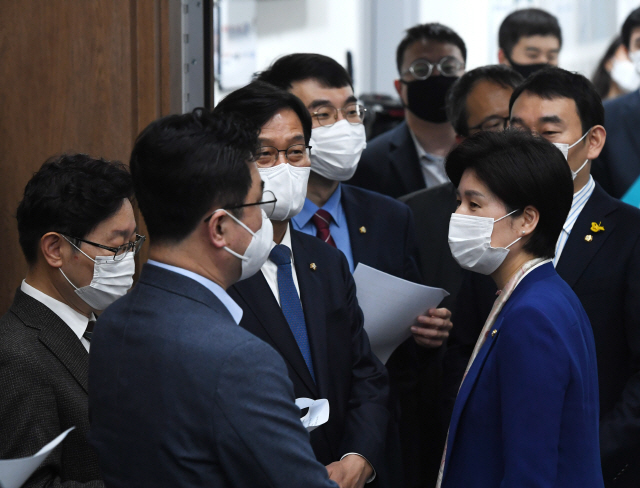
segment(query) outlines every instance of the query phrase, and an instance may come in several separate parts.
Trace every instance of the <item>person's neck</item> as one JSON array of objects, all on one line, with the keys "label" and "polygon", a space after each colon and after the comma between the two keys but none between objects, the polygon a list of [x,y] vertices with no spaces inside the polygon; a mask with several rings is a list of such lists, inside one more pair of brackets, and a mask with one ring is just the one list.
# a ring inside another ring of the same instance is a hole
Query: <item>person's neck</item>
[{"label": "person's neck", "polygon": [[590,172],[591,160],[585,166],[578,174],[573,182],[574,190],[574,194],[576,193],[586,186],[589,181],[590,177]]},{"label": "person's neck", "polygon": [[281,244],[285,234],[286,234],[287,228],[290,220],[280,221],[275,220],[271,220],[273,228],[273,241],[277,244]]},{"label": "person's neck", "polygon": [[196,247],[183,245],[169,245],[157,244],[151,246],[149,252],[149,259],[165,264],[181,268],[197,274],[219,285],[225,290],[233,284],[226,275],[223,270],[219,269],[213,261],[208,257],[208,253],[199,251]]},{"label": "person's neck", "polygon": [[64,282],[59,279],[59,286],[49,273],[61,273],[59,268],[53,268],[46,270],[39,262],[30,267],[25,278],[25,282],[32,287],[52,298],[68,306],[85,317],[90,318],[92,313],[88,306],[81,308],[71,301],[66,299],[63,292],[57,287],[66,285],[70,286],[64,278]]},{"label": "person's neck", "polygon": [[308,182],[307,191],[307,198],[320,208],[326,204],[326,203],[336,190],[339,184],[339,181],[330,180],[312,171],[311,170]]},{"label": "person's neck", "polygon": [[491,276],[500,291],[502,290],[518,270],[527,262],[536,257],[524,251],[520,248],[519,252],[514,253],[512,249],[503,262]]},{"label": "person's neck", "polygon": [[442,123],[434,123],[423,120],[419,118],[407,110],[406,113],[406,120],[407,124],[415,136],[419,144],[426,152],[434,155],[443,157],[447,155],[455,143],[455,132],[452,125],[448,122]]}]

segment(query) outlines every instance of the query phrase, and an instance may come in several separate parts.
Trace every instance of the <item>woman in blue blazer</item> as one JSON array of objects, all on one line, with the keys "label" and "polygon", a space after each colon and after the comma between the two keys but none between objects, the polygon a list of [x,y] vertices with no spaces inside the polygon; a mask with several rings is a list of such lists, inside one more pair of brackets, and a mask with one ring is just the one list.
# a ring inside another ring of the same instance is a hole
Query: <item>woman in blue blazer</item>
[{"label": "woman in blue blazer", "polygon": [[573,188],[570,170],[560,151],[545,140],[523,132],[510,130],[500,133],[483,132],[463,142],[449,155],[446,167],[449,177],[457,188],[458,208],[451,218],[448,238],[453,256],[463,268],[492,276],[500,292],[474,350],[455,403],[438,484],[444,488],[501,487],[602,487],[598,433],[598,387],[594,339],[587,316],[574,292],[557,274],[552,262],[557,242],[572,203]]}]

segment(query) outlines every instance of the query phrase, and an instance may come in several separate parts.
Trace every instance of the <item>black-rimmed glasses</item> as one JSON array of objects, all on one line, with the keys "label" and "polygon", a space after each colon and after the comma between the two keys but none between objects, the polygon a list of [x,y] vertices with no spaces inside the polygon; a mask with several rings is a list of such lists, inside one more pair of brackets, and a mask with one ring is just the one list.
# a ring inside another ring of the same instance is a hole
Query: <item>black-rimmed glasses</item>
[{"label": "black-rimmed glasses", "polygon": [[509,121],[509,117],[491,116],[481,122],[481,123],[469,128],[468,130],[470,135],[477,132],[484,131],[491,131],[498,132],[504,130],[508,127]]},{"label": "black-rimmed glasses", "polygon": [[339,109],[333,106],[327,105],[323,105],[318,107],[310,113],[313,119],[314,117],[321,126],[329,127],[335,124],[338,120],[338,109],[342,112],[345,120],[354,125],[362,124],[365,116],[366,110],[363,105],[356,103],[351,103]]},{"label": "black-rimmed glasses", "polygon": [[146,239],[146,236],[140,235],[136,233],[136,240],[132,242],[128,242],[120,246],[116,247],[105,246],[101,244],[60,233],[68,239],[70,239],[88,244],[98,248],[110,251],[114,253],[113,261],[121,261],[128,253],[133,252],[134,256],[138,253],[142,245]]},{"label": "black-rimmed glasses", "polygon": [[258,205],[264,211],[268,218],[273,214],[277,200],[273,192],[269,190],[263,192],[261,200],[259,202],[249,203],[232,206],[228,206],[217,210],[210,215],[204,219],[204,222],[208,222],[218,210],[230,210]]},{"label": "black-rimmed glasses", "polygon": [[300,144],[294,144],[285,149],[281,150],[271,146],[261,146],[258,151],[255,157],[255,161],[259,167],[266,168],[271,167],[277,164],[279,153],[284,152],[287,161],[294,166],[303,165],[309,160],[311,146]]},{"label": "black-rimmed glasses", "polygon": [[[418,80],[425,80],[432,74],[434,69],[437,69],[440,74],[447,77],[452,77],[456,76],[465,68],[465,63],[452,56],[445,56],[436,63],[434,64],[425,59],[418,59],[412,62],[408,70],[402,73],[402,76],[410,73]],[[411,82],[408,80],[400,80],[404,82]]]}]

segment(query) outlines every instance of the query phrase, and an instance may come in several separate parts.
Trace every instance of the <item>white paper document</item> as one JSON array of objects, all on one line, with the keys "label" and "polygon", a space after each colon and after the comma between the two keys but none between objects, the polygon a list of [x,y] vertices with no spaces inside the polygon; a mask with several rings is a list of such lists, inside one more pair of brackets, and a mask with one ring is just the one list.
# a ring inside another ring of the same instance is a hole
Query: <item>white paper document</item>
[{"label": "white paper document", "polygon": [[364,327],[368,335],[374,353],[382,363],[386,363],[393,351],[411,335],[410,327],[415,323],[417,317],[424,314],[428,309],[436,307],[449,293],[443,289],[420,285],[388,274],[363,264],[359,262],[353,275],[357,288],[357,298],[364,315]]},{"label": "white paper document", "polygon": [[53,440],[40,449],[34,456],[8,460],[0,460],[0,488],[19,488],[46,458],[64,439],[69,432],[76,427],[71,427],[59,435]]},{"label": "white paper document", "polygon": [[328,421],[330,411],[328,399],[323,399],[313,400],[309,398],[302,397],[295,400],[296,405],[301,409],[308,408],[307,414],[300,419],[304,427],[310,432],[314,430]]}]

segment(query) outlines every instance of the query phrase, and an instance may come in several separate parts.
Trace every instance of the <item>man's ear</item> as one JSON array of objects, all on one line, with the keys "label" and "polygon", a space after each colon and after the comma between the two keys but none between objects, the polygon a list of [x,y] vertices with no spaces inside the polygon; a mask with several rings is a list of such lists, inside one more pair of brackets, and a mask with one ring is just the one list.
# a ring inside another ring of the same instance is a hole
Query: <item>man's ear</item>
[{"label": "man's ear", "polygon": [[402,90],[402,84],[400,80],[399,79],[395,79],[394,82],[394,86],[399,97],[402,98],[401,92]]},{"label": "man's ear", "polygon": [[212,245],[217,248],[222,248],[229,245],[228,238],[229,225],[231,219],[224,210],[217,210],[208,221],[207,231],[208,233],[208,237]]},{"label": "man's ear", "polygon": [[46,262],[52,267],[60,268],[63,263],[63,251],[61,247],[65,241],[61,234],[50,232],[42,236],[40,240],[40,250]]},{"label": "man's ear", "polygon": [[456,145],[458,145],[463,142],[466,138],[467,137],[457,134],[456,133],[455,140]]},{"label": "man's ear", "polygon": [[499,64],[510,66],[510,64],[504,51],[502,48],[499,48],[498,54],[498,58]]},{"label": "man's ear", "polygon": [[604,127],[600,125],[593,126],[587,138],[589,146],[589,150],[586,157],[590,160],[597,158],[602,150],[606,140],[606,131]]}]

